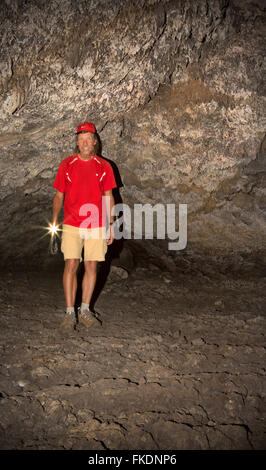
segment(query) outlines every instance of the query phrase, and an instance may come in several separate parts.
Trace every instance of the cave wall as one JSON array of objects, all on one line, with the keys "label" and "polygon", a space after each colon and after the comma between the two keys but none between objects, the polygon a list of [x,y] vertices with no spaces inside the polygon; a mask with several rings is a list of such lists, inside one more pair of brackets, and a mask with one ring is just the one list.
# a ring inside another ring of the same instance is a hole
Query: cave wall
[{"label": "cave wall", "polygon": [[51,207],[54,191],[51,187],[60,161],[73,152],[75,145],[75,127],[86,119],[95,123],[102,142],[102,154],[117,165],[123,185],[120,189],[122,200],[132,207],[134,203],[163,203],[188,204],[188,251],[229,254],[233,252],[264,253],[266,228],[265,213],[265,67],[263,62],[265,46],[265,7],[262,1],[215,0],[211,1],[119,0],[70,1],[4,0],[1,5],[0,107],[1,180],[0,199],[1,208],[0,237],[2,262],[27,257],[38,260],[46,256],[47,239],[43,228],[51,218]]}]

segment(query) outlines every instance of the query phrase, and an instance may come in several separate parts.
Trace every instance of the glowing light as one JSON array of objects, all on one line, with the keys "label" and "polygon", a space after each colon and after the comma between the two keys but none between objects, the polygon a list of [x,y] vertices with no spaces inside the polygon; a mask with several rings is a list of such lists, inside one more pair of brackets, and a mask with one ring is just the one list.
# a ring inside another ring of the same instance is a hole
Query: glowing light
[{"label": "glowing light", "polygon": [[59,227],[54,224],[50,224],[48,229],[49,231],[52,235],[57,234],[58,228]]}]

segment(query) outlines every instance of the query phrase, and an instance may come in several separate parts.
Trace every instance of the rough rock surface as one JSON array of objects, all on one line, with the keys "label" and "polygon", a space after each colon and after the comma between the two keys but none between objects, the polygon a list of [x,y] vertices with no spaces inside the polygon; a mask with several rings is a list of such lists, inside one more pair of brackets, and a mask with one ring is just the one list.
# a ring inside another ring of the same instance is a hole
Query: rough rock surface
[{"label": "rough rock surface", "polygon": [[1,278],[1,303],[0,332],[1,362],[0,411],[0,449],[7,449],[198,449],[266,449],[265,395],[266,385],[265,363],[266,359],[265,338],[265,277],[249,273],[245,276],[238,273],[218,274],[214,266],[208,263],[208,275],[194,271],[193,259],[187,258],[175,275],[158,263],[158,258],[145,259],[133,269],[127,278],[107,282],[95,306],[103,321],[102,326],[87,329],[81,325],[71,332],[61,333],[57,328],[62,318],[64,306],[61,278],[62,262],[41,274],[33,271],[26,274],[15,272]]},{"label": "rough rock surface", "polygon": [[218,255],[236,252],[263,256],[265,237],[265,102],[264,62],[265,6],[263,1],[216,0],[212,1],[120,0],[70,1],[4,0],[1,7],[1,100],[0,105],[1,143],[1,206],[0,239],[3,247],[2,258],[7,262],[12,258],[23,260],[26,255],[38,262],[45,256],[41,229],[51,218],[52,185],[60,160],[73,152],[75,144],[74,131],[77,124],[85,119],[94,121],[102,139],[103,154],[116,164],[124,186],[121,191],[123,201],[133,207],[134,203],[188,204],[188,246],[195,251],[210,250]]}]

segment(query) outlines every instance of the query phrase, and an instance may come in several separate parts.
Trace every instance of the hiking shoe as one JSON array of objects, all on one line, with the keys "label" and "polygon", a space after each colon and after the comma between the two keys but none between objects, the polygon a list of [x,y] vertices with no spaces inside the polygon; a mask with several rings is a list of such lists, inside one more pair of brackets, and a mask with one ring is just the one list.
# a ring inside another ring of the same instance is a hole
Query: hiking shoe
[{"label": "hiking shoe", "polygon": [[60,323],[59,328],[62,329],[68,328],[69,329],[74,329],[76,324],[76,317],[74,312],[68,313],[65,312],[64,318],[62,322]]},{"label": "hiking shoe", "polygon": [[80,323],[87,327],[90,327],[94,325],[101,325],[101,322],[97,317],[92,311],[88,309],[81,312],[80,307],[79,309],[79,314],[78,319],[79,317],[79,323]]}]

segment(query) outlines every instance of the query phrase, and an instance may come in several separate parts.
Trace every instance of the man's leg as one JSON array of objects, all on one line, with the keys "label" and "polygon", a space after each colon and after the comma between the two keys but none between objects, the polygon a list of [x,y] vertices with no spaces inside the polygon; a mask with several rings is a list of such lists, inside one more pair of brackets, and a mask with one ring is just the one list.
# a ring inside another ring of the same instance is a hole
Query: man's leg
[{"label": "man's leg", "polygon": [[66,314],[60,327],[75,327],[76,321],[75,311],[74,307],[77,289],[77,270],[81,259],[81,255],[83,244],[83,240],[80,236],[78,227],[63,224],[63,228],[61,250],[64,255],[65,265],[63,276],[63,286],[65,295],[66,307]]},{"label": "man's leg", "polygon": [[102,228],[89,229],[90,237],[87,238],[84,243],[84,264],[85,272],[82,284],[82,302],[80,312],[79,321],[88,327],[94,324],[101,324],[102,322],[97,317],[94,312],[91,311],[89,307],[96,282],[97,274],[97,265],[98,261],[104,261],[107,249],[106,238],[102,236]]},{"label": "man's leg", "polygon": [[76,274],[79,263],[79,259],[65,259],[65,266],[63,276],[63,285],[65,294],[66,308],[66,313],[63,320],[59,326],[61,328],[75,328],[76,320],[75,311],[74,307],[77,288],[77,278]]},{"label": "man's leg", "polygon": [[94,260],[88,260],[84,262],[85,271],[82,283],[82,303],[80,308],[79,321],[81,323],[87,327],[97,324],[100,326],[101,322],[90,309],[90,303],[95,286],[96,282],[97,274],[97,265],[98,261]]},{"label": "man's leg", "polygon": [[82,303],[86,304],[90,304],[91,298],[95,287],[97,275],[97,265],[98,261],[84,261],[84,265],[85,271],[82,284]]},{"label": "man's leg", "polygon": [[65,294],[66,306],[68,308],[73,307],[74,309],[77,287],[77,271],[79,264],[79,259],[66,259],[65,262],[65,266],[63,276],[63,285]]}]

